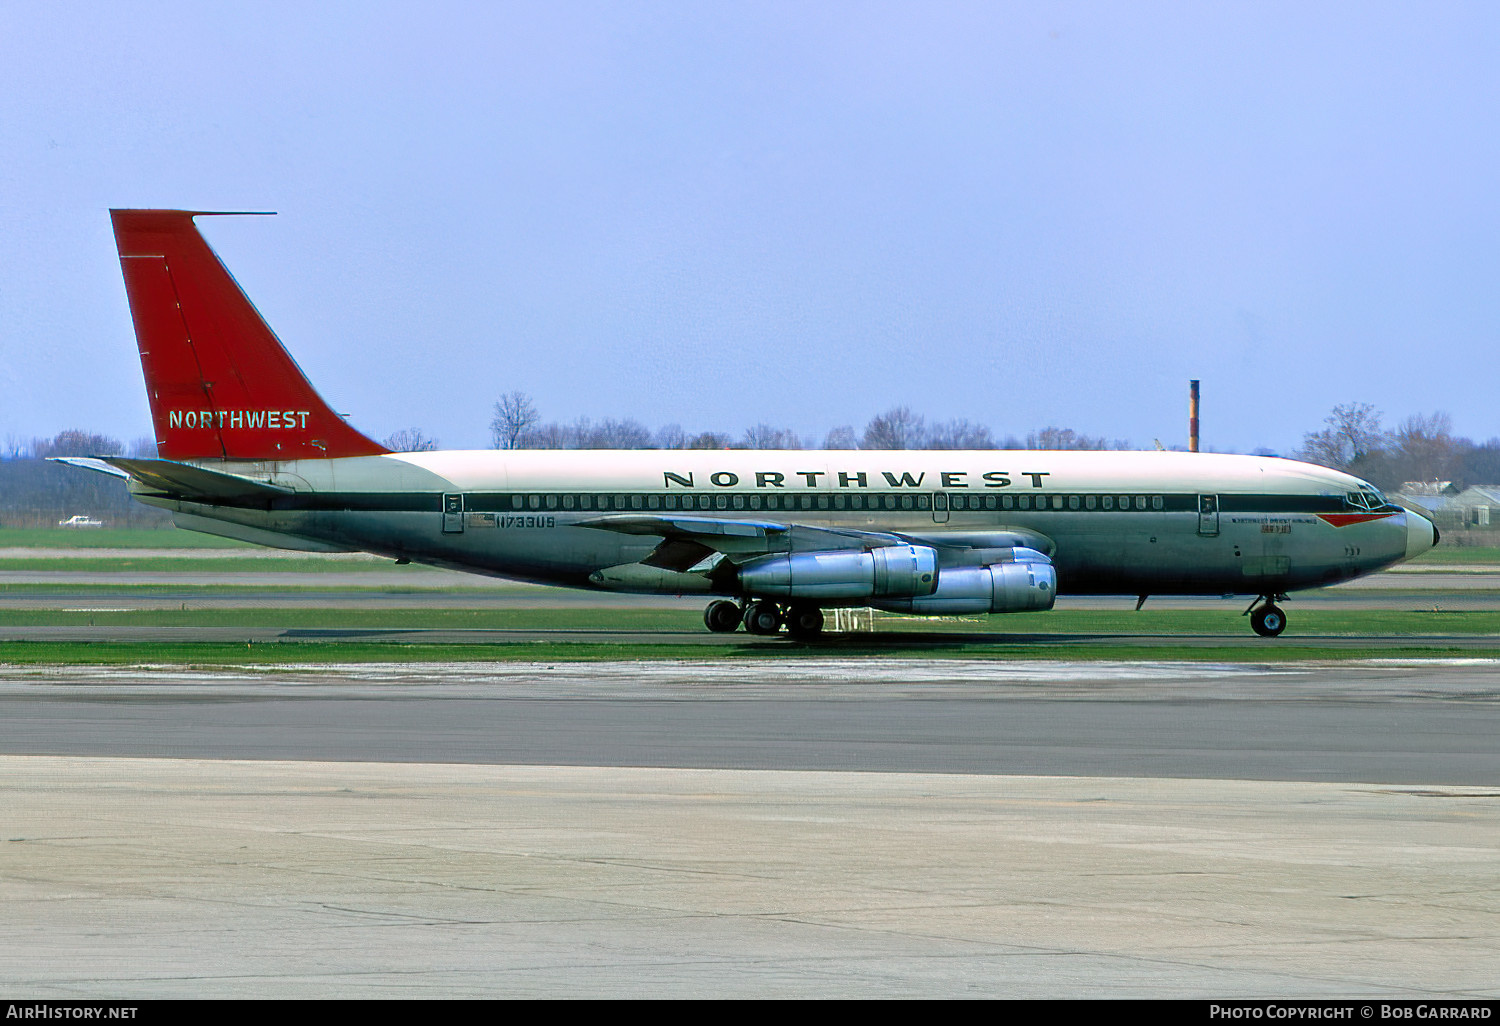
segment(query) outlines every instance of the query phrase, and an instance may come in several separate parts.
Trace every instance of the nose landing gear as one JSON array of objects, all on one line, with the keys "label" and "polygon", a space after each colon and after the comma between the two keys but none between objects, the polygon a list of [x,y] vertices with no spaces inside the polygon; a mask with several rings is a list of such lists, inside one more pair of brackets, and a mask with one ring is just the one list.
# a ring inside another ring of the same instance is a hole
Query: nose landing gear
[{"label": "nose landing gear", "polygon": [[1284,611],[1274,603],[1286,600],[1286,595],[1282,594],[1259,595],[1245,612],[1250,616],[1252,629],[1261,637],[1276,637],[1284,631],[1287,621]]}]

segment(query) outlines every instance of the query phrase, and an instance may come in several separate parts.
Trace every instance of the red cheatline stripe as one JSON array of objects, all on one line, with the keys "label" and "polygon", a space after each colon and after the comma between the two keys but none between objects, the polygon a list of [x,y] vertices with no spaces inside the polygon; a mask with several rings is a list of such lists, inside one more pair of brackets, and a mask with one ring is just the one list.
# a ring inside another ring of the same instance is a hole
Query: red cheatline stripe
[{"label": "red cheatline stripe", "polygon": [[1376,513],[1341,513],[1317,514],[1319,518],[1335,527],[1343,527],[1385,518],[1397,514],[1386,512]]}]

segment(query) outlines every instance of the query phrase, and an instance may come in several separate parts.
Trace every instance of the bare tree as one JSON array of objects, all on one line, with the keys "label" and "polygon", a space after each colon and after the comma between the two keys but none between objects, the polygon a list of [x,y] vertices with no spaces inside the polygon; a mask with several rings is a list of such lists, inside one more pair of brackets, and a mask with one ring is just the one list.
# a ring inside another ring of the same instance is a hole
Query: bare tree
[{"label": "bare tree", "polygon": [[439,448],[438,440],[426,437],[419,428],[405,428],[397,431],[383,440],[382,444],[388,449],[394,452],[412,452],[433,451]]},{"label": "bare tree", "polygon": [[689,439],[687,448],[696,450],[725,449],[732,448],[732,439],[727,434],[714,432],[703,432]]},{"label": "bare tree", "polygon": [[594,449],[645,449],[651,447],[651,432],[639,422],[632,419],[616,420],[610,417],[595,425],[586,418],[581,418],[576,424],[576,445],[571,447]]},{"label": "bare tree", "polygon": [[1389,438],[1389,455],[1393,465],[1391,469],[1404,481],[1430,481],[1451,479],[1459,464],[1461,451],[1467,440],[1455,439],[1452,435],[1450,416],[1442,411],[1430,415],[1414,414],[1402,421]]},{"label": "bare tree", "polygon": [[541,420],[537,410],[529,395],[520,391],[512,391],[502,396],[494,406],[494,415],[491,425],[493,449],[514,449],[524,447],[525,434]]},{"label": "bare tree", "polygon": [[931,449],[953,450],[994,449],[996,445],[988,426],[973,424],[963,418],[940,424],[934,425],[929,432],[925,447]]},{"label": "bare tree", "polygon": [[32,455],[38,459],[57,456],[86,456],[117,455],[123,453],[124,447],[120,441],[111,437],[76,429],[62,431],[51,439],[33,439],[31,446]]},{"label": "bare tree", "polygon": [[859,448],[859,442],[852,426],[845,425],[834,428],[827,433],[822,448],[832,450],[851,450]]},{"label": "bare tree", "polygon": [[1380,413],[1369,403],[1350,403],[1335,406],[1325,421],[1327,427],[1322,431],[1305,434],[1302,447],[1297,454],[1300,459],[1337,469],[1346,470],[1384,450],[1385,435],[1380,425]]},{"label": "bare tree", "polygon": [[680,450],[688,447],[688,441],[686,433],[680,425],[675,423],[666,425],[658,429],[653,438],[653,444],[655,448],[669,450]]},{"label": "bare tree", "polygon": [[891,409],[873,418],[866,427],[860,447],[866,449],[914,449],[922,447],[926,440],[925,419],[904,405]]},{"label": "bare tree", "polygon": [[1090,436],[1076,432],[1070,428],[1047,427],[1041,430],[1028,433],[1025,442],[1025,448],[1040,450],[1104,450],[1129,448],[1128,442],[1121,440],[1109,440],[1101,436]]},{"label": "bare tree", "polygon": [[742,444],[743,448],[759,450],[794,450],[804,448],[794,430],[773,428],[762,422],[747,430]]}]

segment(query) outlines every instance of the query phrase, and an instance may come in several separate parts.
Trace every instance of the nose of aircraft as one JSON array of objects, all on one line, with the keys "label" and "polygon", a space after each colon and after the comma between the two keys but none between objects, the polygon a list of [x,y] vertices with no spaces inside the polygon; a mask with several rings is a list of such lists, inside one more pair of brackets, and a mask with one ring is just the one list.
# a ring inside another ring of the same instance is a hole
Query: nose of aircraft
[{"label": "nose of aircraft", "polygon": [[1407,537],[1406,558],[1411,558],[1429,550],[1437,544],[1440,536],[1435,524],[1424,516],[1408,510],[1406,514],[1407,526]]}]

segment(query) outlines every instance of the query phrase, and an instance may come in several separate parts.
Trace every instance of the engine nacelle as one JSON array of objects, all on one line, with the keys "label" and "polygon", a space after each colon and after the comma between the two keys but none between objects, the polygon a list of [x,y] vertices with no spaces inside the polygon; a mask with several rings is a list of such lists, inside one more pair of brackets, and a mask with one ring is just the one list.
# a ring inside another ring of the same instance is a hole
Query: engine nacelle
[{"label": "engine nacelle", "polygon": [[[1049,610],[1054,604],[1056,588],[1056,569],[1037,552],[1038,559],[1003,563],[980,567],[953,567],[942,570],[937,590],[930,595],[875,601],[871,604],[884,610],[924,615],[948,615]],[[1017,549],[1018,555],[1029,550]]]},{"label": "engine nacelle", "polygon": [[797,553],[762,557],[742,566],[739,578],[742,589],[749,595],[832,601],[878,597],[910,597],[931,595],[939,586],[937,552],[928,546],[900,545],[864,551],[843,550]]}]

